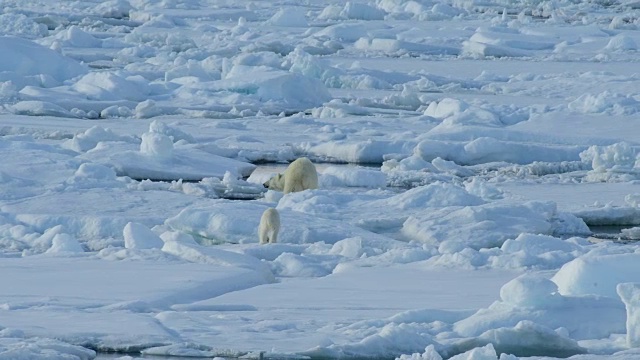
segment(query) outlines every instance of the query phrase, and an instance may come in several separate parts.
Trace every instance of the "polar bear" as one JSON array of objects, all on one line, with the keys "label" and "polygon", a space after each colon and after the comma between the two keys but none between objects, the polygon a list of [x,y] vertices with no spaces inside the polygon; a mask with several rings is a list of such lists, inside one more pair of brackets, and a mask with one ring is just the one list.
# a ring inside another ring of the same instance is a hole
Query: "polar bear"
[{"label": "polar bear", "polygon": [[259,240],[260,244],[275,243],[277,242],[277,238],[280,228],[280,217],[278,211],[274,208],[268,208],[263,212],[258,229],[259,236]]},{"label": "polar bear", "polygon": [[282,174],[278,174],[263,184],[267,188],[274,190],[283,191],[285,195],[286,193],[302,191],[308,189],[318,189],[318,177],[316,169],[313,163],[307,157],[301,157],[292,162]]}]

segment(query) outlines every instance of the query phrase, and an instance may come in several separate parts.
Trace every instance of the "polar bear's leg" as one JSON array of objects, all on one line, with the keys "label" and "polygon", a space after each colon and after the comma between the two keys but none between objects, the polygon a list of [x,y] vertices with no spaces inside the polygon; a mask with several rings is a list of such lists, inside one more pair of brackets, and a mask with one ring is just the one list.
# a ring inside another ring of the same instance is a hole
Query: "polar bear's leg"
[{"label": "polar bear's leg", "polygon": [[286,194],[292,192],[296,192],[305,190],[301,179],[295,179],[295,181],[293,180],[287,181],[285,184],[284,193]]},{"label": "polar bear's leg", "polygon": [[286,194],[287,194],[293,191],[292,181],[286,181],[285,179],[285,183],[283,189],[283,193]]},{"label": "polar bear's leg", "polygon": [[269,230],[268,226],[261,221],[260,225],[259,226],[259,242],[260,244],[264,244],[269,243]]},{"label": "polar bear's leg", "polygon": [[259,242],[260,244],[264,244],[268,243],[269,240],[267,232],[263,229],[260,229],[259,232]]},{"label": "polar bear's leg", "polygon": [[278,230],[280,229],[272,229],[269,235],[269,243],[275,243],[277,242],[278,234]]}]

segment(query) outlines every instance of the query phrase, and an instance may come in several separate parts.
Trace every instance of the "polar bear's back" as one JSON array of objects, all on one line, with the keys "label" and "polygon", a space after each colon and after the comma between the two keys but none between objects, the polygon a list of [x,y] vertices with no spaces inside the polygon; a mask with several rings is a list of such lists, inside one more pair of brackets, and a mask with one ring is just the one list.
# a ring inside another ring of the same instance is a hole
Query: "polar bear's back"
[{"label": "polar bear's back", "polygon": [[291,192],[302,191],[308,189],[318,189],[318,175],[314,164],[306,157],[301,157],[292,162],[287,168],[284,173],[285,184],[283,189],[285,194]]},{"label": "polar bear's back", "polygon": [[259,237],[260,244],[273,243],[277,242],[277,238],[280,227],[280,219],[279,212],[274,208],[267,208],[263,213],[261,217],[258,229]]},{"label": "polar bear's back", "polygon": [[263,225],[267,227],[274,228],[279,228],[280,223],[280,219],[279,212],[274,208],[267,208],[263,213],[261,218],[260,225]]}]

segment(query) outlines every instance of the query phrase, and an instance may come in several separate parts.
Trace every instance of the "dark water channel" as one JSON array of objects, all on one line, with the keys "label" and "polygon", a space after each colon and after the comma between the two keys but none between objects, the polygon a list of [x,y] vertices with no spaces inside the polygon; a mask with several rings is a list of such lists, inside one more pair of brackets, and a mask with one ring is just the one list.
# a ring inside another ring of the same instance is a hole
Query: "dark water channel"
[{"label": "dark water channel", "polygon": [[[289,164],[287,163],[265,163],[261,164],[256,164],[257,166],[252,175],[253,176],[267,176],[270,174],[278,173],[282,173],[286,169]],[[313,162],[318,172],[321,173],[328,167],[349,168],[357,168],[380,169],[381,164],[364,164],[342,163],[321,163]]]},{"label": "dark water channel", "polygon": [[595,241],[601,240],[604,241],[611,241],[623,243],[635,242],[640,241],[640,233],[634,234],[624,233],[623,230],[635,227],[631,225],[607,225],[605,226],[589,226],[589,228],[592,232],[591,239]]},{"label": "dark water channel", "polygon": [[125,354],[103,353],[98,353],[94,359],[97,360],[117,360],[115,359],[124,360],[142,359],[147,360],[186,360],[209,359],[213,359],[213,357],[195,357],[173,356],[156,356],[136,354]]}]

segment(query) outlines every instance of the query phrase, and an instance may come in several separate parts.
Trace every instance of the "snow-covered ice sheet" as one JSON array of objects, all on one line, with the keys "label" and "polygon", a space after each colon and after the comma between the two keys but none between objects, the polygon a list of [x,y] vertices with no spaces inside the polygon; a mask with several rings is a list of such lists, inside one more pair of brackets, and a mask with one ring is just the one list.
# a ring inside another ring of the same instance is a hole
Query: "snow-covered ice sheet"
[{"label": "snow-covered ice sheet", "polygon": [[[88,257],[79,252],[60,251],[24,258],[2,258],[2,270],[13,275],[4,278],[2,286],[5,290],[1,307],[4,328],[18,330],[22,337],[49,337],[99,350],[134,351],[148,347],[180,341],[177,333],[170,331],[153,319],[151,313],[168,309],[174,304],[199,299],[207,299],[222,294],[271,282],[274,278],[268,270],[252,269],[245,266],[212,266],[208,264],[183,261],[180,256],[184,252],[174,251],[172,255],[157,249],[132,249],[116,251],[104,251],[95,256]],[[227,253],[229,257],[238,258],[239,254]],[[216,254],[219,259],[224,259],[224,252]],[[208,255],[200,255],[203,260]]]},{"label": "snow-covered ice sheet", "polygon": [[[410,318],[417,322],[452,321],[468,316],[474,309],[490,305],[495,300],[501,284],[514,277],[514,271],[447,271],[431,270],[413,264],[372,269],[362,268],[348,269],[325,277],[311,280],[287,279],[281,282],[230,293],[208,300],[172,306],[175,312],[164,312],[158,316],[164,325],[181,333],[196,328],[214,326],[220,331],[208,332],[193,331],[185,340],[208,344],[236,344],[245,346],[247,350],[281,353],[301,353],[315,347],[321,348],[342,346],[359,341],[363,332],[379,331],[382,327],[407,322]],[[478,286],[461,292],[446,285],[463,279],[471,281]],[[398,339],[398,347],[411,346]],[[401,281],[408,278],[416,280]]]}]

